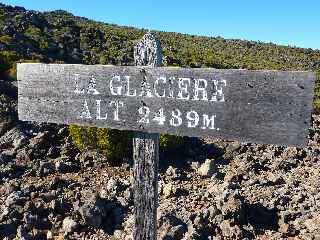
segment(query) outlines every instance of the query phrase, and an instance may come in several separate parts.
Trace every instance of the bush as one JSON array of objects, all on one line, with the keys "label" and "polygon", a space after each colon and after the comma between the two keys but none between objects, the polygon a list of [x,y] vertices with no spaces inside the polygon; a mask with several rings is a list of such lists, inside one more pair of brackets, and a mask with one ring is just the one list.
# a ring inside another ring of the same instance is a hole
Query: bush
[{"label": "bush", "polygon": [[0,19],[2,22],[5,18],[6,14],[4,10],[5,9],[0,9]]},{"label": "bush", "polygon": [[[72,139],[74,145],[80,150],[84,150],[88,149],[97,151],[105,156],[108,160],[113,161],[121,160],[126,157],[132,157],[132,144],[133,132],[129,131],[123,131],[110,129],[91,127],[82,127],[73,125],[69,125],[69,132]],[[163,150],[171,150],[182,145],[183,143],[183,139],[184,138],[170,135],[160,135],[160,148]]]},{"label": "bush", "polygon": [[18,59],[18,56],[16,52],[12,51],[1,51],[0,54],[0,71],[6,71],[13,67],[15,63]]},{"label": "bush", "polygon": [[25,33],[26,35],[31,37],[37,39],[41,37],[41,30],[38,28],[33,26],[29,26],[25,31]]},{"label": "bush", "polygon": [[6,43],[6,44],[11,42],[12,41],[12,37],[11,37],[7,35],[2,35],[4,36],[0,36],[0,42],[5,43]]},{"label": "bush", "polygon": [[320,113],[320,99],[316,99],[313,104],[314,110],[315,113],[318,114]]},{"label": "bush", "polygon": [[105,156],[111,160],[120,160],[123,158],[128,156],[131,151],[132,133],[127,131],[114,130],[102,128],[90,127],[83,127],[72,125],[69,128],[69,132],[75,146],[80,150],[84,150],[88,149],[97,151]]},{"label": "bush", "polygon": [[160,134],[159,145],[160,143],[160,148],[163,150],[172,150],[180,146],[184,143],[183,137],[176,136],[172,135],[168,135]]}]

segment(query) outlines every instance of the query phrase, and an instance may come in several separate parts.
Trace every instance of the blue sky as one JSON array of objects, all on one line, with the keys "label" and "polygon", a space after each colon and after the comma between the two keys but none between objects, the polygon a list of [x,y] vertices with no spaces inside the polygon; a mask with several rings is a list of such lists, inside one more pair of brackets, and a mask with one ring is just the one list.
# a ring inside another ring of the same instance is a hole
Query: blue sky
[{"label": "blue sky", "polygon": [[44,11],[60,9],[69,11],[76,15],[108,23],[165,31],[186,33],[198,35],[215,36],[220,36],[226,38],[253,40],[307,48],[320,49],[320,0],[207,0],[199,0],[195,1],[183,0],[163,0],[159,1],[151,0],[44,0],[0,0],[0,2],[7,4],[22,6],[28,9]]}]

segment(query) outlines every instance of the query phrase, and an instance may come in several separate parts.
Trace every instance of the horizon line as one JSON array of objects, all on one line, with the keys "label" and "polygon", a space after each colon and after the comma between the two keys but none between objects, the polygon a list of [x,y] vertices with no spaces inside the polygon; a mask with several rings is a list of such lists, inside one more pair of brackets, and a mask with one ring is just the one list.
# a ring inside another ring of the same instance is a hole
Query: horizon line
[{"label": "horizon line", "polygon": [[299,45],[280,43],[276,41],[259,40],[240,38],[230,38],[212,34],[212,35],[208,34],[204,34],[188,32],[181,32],[177,31],[163,30],[151,28],[140,26],[136,24],[129,25],[116,23],[114,22],[109,22],[99,19],[97,19],[93,17],[81,16],[76,14],[69,10],[62,9],[46,10],[39,10],[29,9],[25,7],[17,5],[10,5],[3,3],[0,2],[1,5],[12,7],[19,7],[24,9],[27,11],[34,11],[40,13],[48,13],[52,12],[61,11],[66,12],[73,15],[75,17],[84,18],[88,20],[107,25],[114,25],[118,27],[133,28],[139,30],[143,30],[155,32],[174,33],[178,34],[198,37],[209,38],[221,38],[227,41],[237,41],[254,42],[260,44],[269,45],[267,44],[275,45],[281,47],[285,47],[299,49],[310,49],[314,51],[320,52],[320,48],[307,47],[297,46]]}]

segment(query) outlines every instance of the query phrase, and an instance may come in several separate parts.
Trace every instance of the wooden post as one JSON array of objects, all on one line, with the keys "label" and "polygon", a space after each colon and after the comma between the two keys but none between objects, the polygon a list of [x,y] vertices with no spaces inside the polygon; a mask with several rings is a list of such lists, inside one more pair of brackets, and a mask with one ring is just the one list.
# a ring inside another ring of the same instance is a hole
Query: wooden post
[{"label": "wooden post", "polygon": [[[134,182],[134,205],[135,223],[133,233],[133,240],[156,240],[157,236],[157,217],[158,195],[158,173],[159,151],[159,133],[152,134],[143,132],[137,132],[133,142],[133,148],[134,166],[133,170]],[[134,52],[135,65],[140,66],[150,66],[154,67],[161,66],[162,58],[162,50],[159,42],[152,33],[148,33],[135,45]]]}]

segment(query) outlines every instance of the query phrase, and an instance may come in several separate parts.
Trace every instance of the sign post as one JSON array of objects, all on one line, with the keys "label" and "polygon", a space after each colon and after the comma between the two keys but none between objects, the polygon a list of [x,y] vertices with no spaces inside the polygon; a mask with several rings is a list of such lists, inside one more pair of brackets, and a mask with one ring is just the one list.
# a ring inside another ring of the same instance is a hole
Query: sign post
[{"label": "sign post", "polygon": [[18,112],[20,120],[110,128],[124,130],[132,130],[136,132],[133,143],[134,165],[134,200],[135,226],[133,235],[135,240],[152,240],[156,238],[157,185],[159,153],[159,133],[198,137],[211,137],[237,141],[297,146],[302,147],[306,145],[308,130],[311,118],[315,74],[311,72],[293,71],[270,71],[224,70],[205,68],[197,69],[160,67],[162,59],[160,44],[152,34],[148,33],[135,47],[135,66],[120,66],[49,64],[18,64]]},{"label": "sign post", "polygon": [[[133,239],[138,240],[156,240],[158,193],[158,173],[159,151],[159,133],[153,133],[137,132],[134,138],[133,145],[134,167],[133,166],[134,186],[134,206],[135,222],[133,234]],[[144,36],[142,40],[136,44],[134,51],[135,64],[138,66],[146,66],[157,67],[161,66],[162,58],[162,52],[160,44],[154,36],[150,32]],[[145,103],[141,100],[141,108],[146,107]]]}]

